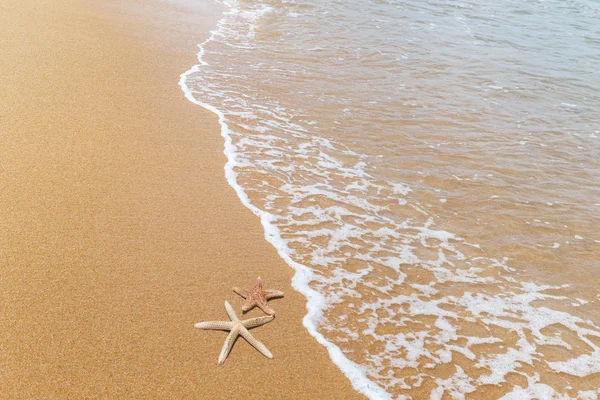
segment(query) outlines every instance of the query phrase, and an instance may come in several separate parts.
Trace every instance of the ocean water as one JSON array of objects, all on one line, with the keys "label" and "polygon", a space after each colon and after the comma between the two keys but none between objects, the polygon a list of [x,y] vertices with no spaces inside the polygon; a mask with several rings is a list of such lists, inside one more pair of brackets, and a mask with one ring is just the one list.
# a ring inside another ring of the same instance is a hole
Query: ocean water
[{"label": "ocean water", "polygon": [[199,63],[183,74],[180,83],[188,99],[219,115],[227,158],[226,177],[243,202],[262,220],[266,238],[296,272],[292,285],[307,297],[306,329],[323,345],[357,390],[374,399],[599,399],[600,375],[600,3],[591,0],[407,1],[391,0],[223,0],[226,11],[209,40],[200,45]]}]

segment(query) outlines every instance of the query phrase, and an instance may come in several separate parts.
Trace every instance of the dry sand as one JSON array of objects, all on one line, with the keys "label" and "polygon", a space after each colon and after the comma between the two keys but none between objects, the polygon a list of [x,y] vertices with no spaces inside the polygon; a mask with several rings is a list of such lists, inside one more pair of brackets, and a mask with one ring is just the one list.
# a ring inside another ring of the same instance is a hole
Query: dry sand
[{"label": "dry sand", "polygon": [[[179,75],[195,62],[196,44],[205,39],[219,12],[204,4],[145,1],[4,0],[0,5],[0,298],[0,397],[5,399],[94,398],[286,398],[347,399],[360,397],[300,322],[305,312],[305,299],[290,287],[292,272],[264,239],[259,220],[243,207],[223,176],[223,144],[215,116],[186,101],[177,84]],[[226,298],[239,310],[242,300],[230,291],[232,286],[247,286],[260,274],[268,287],[286,291],[286,298],[271,302],[277,313],[276,321],[252,331],[276,356],[269,361],[240,339],[224,366],[217,367],[216,362],[226,333],[194,329],[193,324],[202,320],[227,318],[222,304]]]}]

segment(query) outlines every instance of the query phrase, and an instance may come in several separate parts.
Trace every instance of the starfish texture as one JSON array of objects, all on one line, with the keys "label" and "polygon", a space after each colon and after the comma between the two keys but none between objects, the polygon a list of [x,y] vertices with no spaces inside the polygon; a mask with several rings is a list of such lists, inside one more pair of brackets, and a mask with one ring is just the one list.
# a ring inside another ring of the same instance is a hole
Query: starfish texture
[{"label": "starfish texture", "polygon": [[236,287],[232,288],[234,292],[246,299],[245,303],[242,307],[242,311],[246,312],[257,306],[264,312],[269,315],[274,315],[275,311],[267,305],[267,301],[274,298],[284,297],[284,293],[276,290],[263,290],[262,280],[259,276],[256,284],[252,289],[246,290],[241,290]]},{"label": "starfish texture", "polygon": [[226,359],[230,352],[235,342],[240,335],[250,344],[254,347],[261,353],[269,359],[273,358],[272,353],[267,349],[265,345],[260,342],[253,337],[248,330],[265,324],[273,320],[274,316],[266,316],[244,320],[240,320],[237,316],[233,308],[228,301],[225,301],[225,309],[231,321],[213,321],[201,322],[194,325],[197,328],[208,330],[219,330],[230,331],[226,339],[218,359],[218,365],[222,364]]}]

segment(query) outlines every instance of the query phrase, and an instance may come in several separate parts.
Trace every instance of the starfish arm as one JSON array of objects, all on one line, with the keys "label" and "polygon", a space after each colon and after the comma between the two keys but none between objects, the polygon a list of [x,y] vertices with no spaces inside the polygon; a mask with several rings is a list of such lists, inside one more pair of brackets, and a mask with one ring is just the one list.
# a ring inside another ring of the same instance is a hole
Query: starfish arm
[{"label": "starfish arm", "polygon": [[258,302],[256,304],[262,311],[271,316],[275,314],[275,311],[267,305],[266,301],[262,302],[262,301]]},{"label": "starfish arm", "polygon": [[231,320],[235,322],[239,320],[233,308],[228,301],[225,301],[225,308],[227,313]]},{"label": "starfish arm", "polygon": [[274,290],[266,290],[265,292],[265,296],[267,300],[274,298],[277,298],[284,297],[284,293],[280,291]]},{"label": "starfish arm", "polygon": [[248,329],[251,329],[256,327],[261,326],[273,320],[275,318],[271,316],[262,316],[264,317],[259,317],[245,320],[241,321],[244,327]]},{"label": "starfish arm", "polygon": [[239,333],[245,340],[255,348],[262,354],[268,358],[272,360],[273,356],[266,346],[259,341],[254,338],[247,329],[243,328],[242,328]]},{"label": "starfish arm", "polygon": [[225,341],[221,352],[218,359],[218,365],[222,364],[226,359],[230,352],[240,332],[239,333],[239,328],[235,327],[237,328],[232,329],[230,333],[228,335]]},{"label": "starfish arm", "polygon": [[256,306],[257,304],[255,300],[248,300],[243,304],[242,309],[243,310],[241,311],[246,312],[250,310]]},{"label": "starfish arm", "polygon": [[233,290],[235,293],[239,295],[245,299],[248,297],[248,293],[249,294],[247,290],[242,290],[237,287],[234,287]]},{"label": "starfish arm", "polygon": [[232,329],[233,325],[233,322],[227,321],[207,321],[205,322],[201,322],[194,325],[196,328],[208,330],[224,330],[228,331]]}]

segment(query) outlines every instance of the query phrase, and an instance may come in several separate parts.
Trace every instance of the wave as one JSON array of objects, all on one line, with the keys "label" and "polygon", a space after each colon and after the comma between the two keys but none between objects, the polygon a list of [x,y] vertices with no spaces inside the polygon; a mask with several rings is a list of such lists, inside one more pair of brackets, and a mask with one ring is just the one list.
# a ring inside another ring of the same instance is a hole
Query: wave
[{"label": "wave", "polygon": [[[322,345],[326,347],[332,360],[349,379],[356,390],[370,398],[377,399],[391,399],[391,396],[380,387],[366,377],[365,369],[347,358],[338,346],[327,340],[317,329],[322,313],[326,306],[326,302],[323,295],[312,289],[309,284],[315,276],[311,269],[293,260],[290,256],[290,250],[286,243],[281,237],[281,231],[271,222],[276,218],[271,214],[262,210],[252,204],[244,189],[237,181],[237,174],[235,170],[237,164],[237,148],[233,143],[225,114],[214,106],[198,100],[193,96],[193,92],[187,85],[188,76],[202,71],[202,67],[209,65],[204,59],[204,48],[206,44],[211,42],[220,31],[222,24],[222,19],[216,31],[212,31],[208,39],[198,46],[200,50],[197,55],[199,63],[181,75],[179,84],[186,97],[189,101],[202,107],[218,116],[221,134],[225,141],[224,153],[228,160],[225,166],[225,176],[228,183],[235,191],[242,203],[246,207],[259,217],[265,233],[265,239],[274,246],[280,256],[295,272],[292,281],[292,287],[307,298],[307,313],[303,319],[303,324],[310,334]],[[225,4],[231,7],[231,3],[225,2]],[[236,9],[230,9],[230,13]],[[263,13],[257,13],[257,17]]]},{"label": "wave", "polygon": [[[307,298],[307,315],[302,319],[305,327],[328,351],[332,360],[350,380],[355,389],[373,399],[410,398],[411,392],[421,390],[433,399],[440,399],[445,393],[458,400],[482,387],[506,384],[511,375],[519,375],[504,398],[570,398],[567,391],[581,398],[598,399],[594,390],[577,390],[569,385],[546,382],[548,374],[567,374],[579,378],[600,372],[600,326],[568,311],[589,301],[581,298],[574,303],[568,285],[556,286],[521,281],[507,259],[490,257],[480,247],[451,232],[435,228],[435,219],[423,204],[417,191],[398,179],[378,176],[372,156],[353,151],[344,144],[319,134],[319,124],[309,112],[285,106],[239,70],[258,71],[261,63],[257,57],[245,63],[231,56],[232,51],[268,52],[255,40],[262,20],[273,15],[280,19],[282,6],[290,6],[285,15],[293,19],[310,9],[310,5],[296,2],[224,1],[227,10],[208,40],[199,45],[198,64],[181,75],[179,83],[187,99],[218,116],[226,154],[225,177],[244,205],[259,217],[265,232],[265,239],[274,246],[283,260],[296,271],[291,285]],[[259,75],[267,88],[276,77]],[[341,111],[352,118],[351,103]],[[325,51],[316,45],[308,51]],[[207,56],[220,57],[210,63]],[[567,358],[556,348],[567,351]],[[298,72],[291,72],[299,82]]]}]

